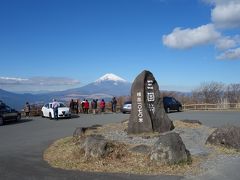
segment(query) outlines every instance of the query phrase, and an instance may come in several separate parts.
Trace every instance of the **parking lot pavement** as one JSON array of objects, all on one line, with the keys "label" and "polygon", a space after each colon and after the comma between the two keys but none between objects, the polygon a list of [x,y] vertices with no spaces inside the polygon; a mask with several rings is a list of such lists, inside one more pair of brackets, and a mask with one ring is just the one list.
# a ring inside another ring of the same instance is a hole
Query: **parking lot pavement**
[{"label": "parking lot pavement", "polygon": [[29,119],[24,119],[18,123],[9,123],[6,125],[0,127],[0,180],[66,180],[70,179],[95,180],[129,180],[127,179],[136,180],[153,180],[157,179],[166,180],[177,180],[183,178],[178,176],[141,176],[124,174],[91,173],[76,171],[69,171],[52,168],[43,160],[42,156],[45,149],[55,140],[64,137],[72,135],[76,127],[90,126],[96,124],[103,124],[117,122],[128,119],[129,115],[120,114],[88,115],[81,115],[78,118],[64,119],[57,121],[36,117]]},{"label": "parking lot pavement", "polygon": [[[108,180],[112,179],[119,180],[164,180],[178,180],[185,177],[173,176],[141,176],[125,174],[116,174],[96,173],[73,171],[69,171],[52,168],[43,160],[42,156],[44,151],[54,140],[62,138],[62,137],[71,136],[76,127],[90,126],[96,124],[102,124],[120,122],[129,118],[129,115],[126,115],[118,113],[120,114],[86,115],[80,115],[80,117],[69,119],[64,119],[57,121],[36,117],[29,119],[24,119],[18,123],[10,123],[0,127],[0,180],[19,180],[17,179],[26,180],[64,180],[73,179],[80,180],[78,179],[89,180]],[[170,113],[169,117],[174,120],[181,119],[193,119],[200,120],[205,125],[215,127],[226,124],[240,125],[240,112],[183,112],[179,113]],[[197,177],[193,177],[192,179],[214,179],[223,180],[228,179],[237,180],[240,176],[240,171],[238,171],[240,165],[240,161],[237,159],[233,161],[224,162],[218,162],[213,167],[213,168],[202,175]]]},{"label": "parking lot pavement", "polygon": [[205,125],[211,127],[218,127],[228,125],[233,125],[240,126],[240,112],[238,111],[195,111],[197,112],[191,111],[185,111],[187,112],[174,113],[170,113],[168,114],[171,119],[174,120],[186,119],[195,120],[199,120]]}]

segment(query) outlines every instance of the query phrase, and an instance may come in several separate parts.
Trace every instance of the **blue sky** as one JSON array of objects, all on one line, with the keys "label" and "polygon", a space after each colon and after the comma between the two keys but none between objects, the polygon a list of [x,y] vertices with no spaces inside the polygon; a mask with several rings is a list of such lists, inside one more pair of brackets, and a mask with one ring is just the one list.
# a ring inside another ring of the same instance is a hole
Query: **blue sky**
[{"label": "blue sky", "polygon": [[[240,0],[20,0],[0,0],[0,7],[0,88],[13,91],[60,90],[85,85],[97,79],[107,73],[113,73],[129,81],[133,81],[136,76],[144,69],[150,70],[155,76],[162,90],[190,91],[203,82],[215,81],[226,83],[240,83],[240,4]],[[21,82],[31,81],[27,85]]]}]

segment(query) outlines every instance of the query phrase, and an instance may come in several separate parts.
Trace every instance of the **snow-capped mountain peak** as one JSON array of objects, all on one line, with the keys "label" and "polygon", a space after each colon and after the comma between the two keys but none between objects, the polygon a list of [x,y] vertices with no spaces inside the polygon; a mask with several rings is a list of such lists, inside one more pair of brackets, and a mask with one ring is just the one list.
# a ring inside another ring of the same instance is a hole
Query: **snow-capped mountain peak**
[{"label": "snow-capped mountain peak", "polygon": [[97,83],[104,81],[111,81],[120,82],[118,81],[123,82],[128,82],[126,80],[116,75],[111,73],[108,73],[106,74],[95,81]]}]

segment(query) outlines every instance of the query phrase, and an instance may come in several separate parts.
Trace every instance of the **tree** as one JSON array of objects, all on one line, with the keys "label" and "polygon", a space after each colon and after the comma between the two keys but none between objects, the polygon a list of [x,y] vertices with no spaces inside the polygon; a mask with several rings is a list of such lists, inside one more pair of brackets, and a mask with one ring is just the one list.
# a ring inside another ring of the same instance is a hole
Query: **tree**
[{"label": "tree", "polygon": [[193,103],[191,93],[187,93],[175,91],[161,91],[161,98],[166,97],[164,96],[168,96],[173,97],[179,101],[183,104],[188,104]]},{"label": "tree", "polygon": [[203,83],[197,88],[192,92],[193,99],[195,99],[197,103],[217,103],[221,102],[222,99],[224,95],[224,87],[225,87],[223,83],[217,82],[206,82],[204,83]]},{"label": "tree", "polygon": [[230,103],[240,103],[240,84],[231,84],[227,86],[225,95],[229,102]]}]

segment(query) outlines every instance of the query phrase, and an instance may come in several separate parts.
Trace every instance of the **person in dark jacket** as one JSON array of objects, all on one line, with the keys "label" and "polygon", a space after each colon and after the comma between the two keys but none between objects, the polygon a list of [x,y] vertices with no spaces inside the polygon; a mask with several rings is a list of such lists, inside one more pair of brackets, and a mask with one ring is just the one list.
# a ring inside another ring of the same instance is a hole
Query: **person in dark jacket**
[{"label": "person in dark jacket", "polygon": [[97,110],[97,105],[98,99],[93,99],[91,104],[93,113],[94,114],[98,113],[96,112]]},{"label": "person in dark jacket", "polygon": [[116,112],[116,108],[117,102],[116,97],[113,97],[111,102],[112,106],[112,112]]},{"label": "person in dark jacket", "polygon": [[74,102],[72,98],[70,102],[70,107],[71,113],[74,113]]},{"label": "person in dark jacket", "polygon": [[76,101],[78,100],[74,101],[74,105],[73,110],[74,108],[74,113],[78,114],[78,101]]}]

